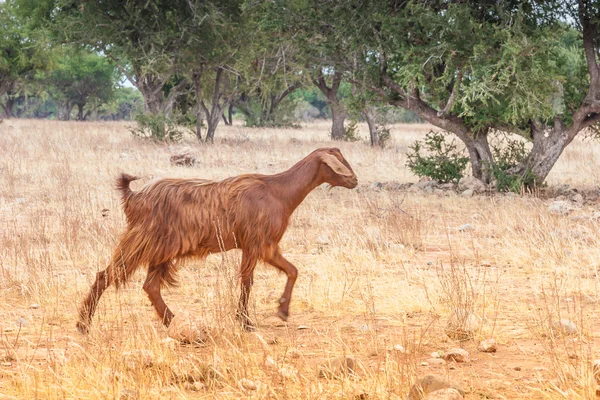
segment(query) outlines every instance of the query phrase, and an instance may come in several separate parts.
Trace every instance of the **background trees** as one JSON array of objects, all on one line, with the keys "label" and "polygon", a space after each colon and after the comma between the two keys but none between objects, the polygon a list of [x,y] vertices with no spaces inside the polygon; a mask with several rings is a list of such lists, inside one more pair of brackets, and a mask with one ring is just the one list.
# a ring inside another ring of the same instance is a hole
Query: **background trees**
[{"label": "background trees", "polygon": [[[8,0],[0,4],[0,105],[4,115],[86,119],[93,114],[95,118],[131,118],[140,101],[120,86],[124,76],[140,93],[146,120],[185,120],[195,124],[197,139],[212,141],[219,122],[230,123],[234,112],[253,126],[282,126],[306,117],[331,117],[333,140],[347,140],[346,118],[368,121],[373,145],[378,143],[377,111],[386,106],[409,111],[403,118],[425,120],[458,137],[468,152],[473,175],[488,183],[508,175],[528,185],[543,181],[562,152],[581,131],[595,127],[600,119],[600,72],[598,64],[598,1],[479,1],[417,0],[282,1],[229,0],[225,1],[154,1],[28,0]],[[501,163],[494,142],[497,135],[512,133],[529,142],[518,159]]]}]

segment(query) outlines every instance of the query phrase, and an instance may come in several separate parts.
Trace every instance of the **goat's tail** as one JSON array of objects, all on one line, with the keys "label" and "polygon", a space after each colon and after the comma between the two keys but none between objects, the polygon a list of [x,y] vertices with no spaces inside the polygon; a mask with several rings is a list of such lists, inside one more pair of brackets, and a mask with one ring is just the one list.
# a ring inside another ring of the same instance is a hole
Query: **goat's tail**
[{"label": "goat's tail", "polygon": [[139,177],[130,175],[123,172],[117,180],[116,187],[121,193],[123,202],[125,202],[133,193],[129,186],[130,182],[135,180],[140,179]]}]

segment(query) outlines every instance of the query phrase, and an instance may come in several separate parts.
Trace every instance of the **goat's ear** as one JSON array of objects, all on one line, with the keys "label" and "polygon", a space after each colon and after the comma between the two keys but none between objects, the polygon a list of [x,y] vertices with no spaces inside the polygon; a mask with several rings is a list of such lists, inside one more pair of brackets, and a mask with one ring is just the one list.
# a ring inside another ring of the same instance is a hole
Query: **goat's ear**
[{"label": "goat's ear", "polygon": [[334,156],[330,154],[325,154],[321,156],[321,160],[331,168],[336,174],[350,177],[354,174],[343,164]]}]

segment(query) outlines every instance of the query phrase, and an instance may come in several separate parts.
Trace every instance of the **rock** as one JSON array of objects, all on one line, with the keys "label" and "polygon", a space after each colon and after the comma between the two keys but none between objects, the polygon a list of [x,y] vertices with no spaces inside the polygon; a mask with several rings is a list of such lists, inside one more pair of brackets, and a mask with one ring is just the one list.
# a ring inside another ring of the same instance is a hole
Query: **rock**
[{"label": "rock", "polygon": [[475,332],[479,329],[480,321],[479,317],[478,317],[467,310],[461,309],[456,309],[449,319],[446,327],[445,332],[451,339],[456,340],[463,341],[472,339]]},{"label": "rock", "polygon": [[170,157],[170,161],[171,165],[184,166],[189,167],[193,166],[196,162],[196,157],[187,149],[184,149],[175,154]]},{"label": "rock", "polygon": [[427,400],[462,400],[464,397],[460,393],[460,392],[453,388],[447,388],[443,389],[437,390],[428,394],[425,398]]},{"label": "rock", "polygon": [[20,318],[16,321],[16,325],[19,327],[27,327],[31,324],[27,321],[28,320],[24,318]]},{"label": "rock", "polygon": [[380,182],[373,182],[370,186],[372,190],[379,191],[383,189],[384,188],[384,184]]},{"label": "rock", "polygon": [[257,387],[256,383],[251,380],[245,378],[241,378],[243,379],[240,379],[239,383],[242,388],[253,391],[257,389]]},{"label": "rock", "polygon": [[354,358],[347,356],[341,356],[330,360],[329,360],[319,366],[319,376],[329,378],[339,378],[346,375],[351,374],[356,374],[357,370],[357,363]]},{"label": "rock", "polygon": [[470,189],[468,189],[461,192],[461,197],[468,198],[472,197],[474,194],[474,190]]},{"label": "rock", "polygon": [[584,203],[584,199],[582,195],[578,193],[571,197],[571,199],[572,201],[579,204],[583,204]]},{"label": "rock", "polygon": [[190,382],[186,381],[184,384],[184,388],[187,390],[197,392],[205,389],[206,387],[206,385],[200,382]]},{"label": "rock", "polygon": [[209,336],[207,327],[200,320],[193,317],[187,313],[179,313],[173,318],[168,328],[168,336],[183,343],[201,343],[207,340]]},{"label": "rock", "polygon": [[435,351],[430,354],[431,358],[442,358],[443,356],[443,352],[441,351]]},{"label": "rock", "polygon": [[578,329],[576,325],[571,321],[567,319],[563,318],[558,321],[554,321],[551,328],[552,333],[556,335],[565,335],[569,336],[578,334]]},{"label": "rock", "polygon": [[443,377],[436,375],[427,375],[414,384],[411,388],[406,399],[409,400],[421,400],[431,393],[439,390],[451,388],[457,391],[462,396],[464,396],[464,391],[461,386]]},{"label": "rock", "polygon": [[462,225],[457,228],[457,231],[460,232],[473,231],[474,229],[474,227],[470,224],[467,223],[467,224]]},{"label": "rock", "polygon": [[444,358],[447,362],[453,361],[459,363],[469,362],[470,361],[470,357],[468,351],[465,350],[460,348],[454,348],[445,353]]},{"label": "rock", "polygon": [[478,349],[480,352],[489,353],[493,353],[497,351],[496,343],[495,339],[488,339],[480,342]]},{"label": "rock", "polygon": [[279,369],[279,374],[284,378],[293,380],[297,380],[298,375],[297,377],[298,372],[297,370],[289,366],[284,366],[280,368]]},{"label": "rock", "polygon": [[321,245],[327,245],[330,243],[329,238],[325,235],[319,235],[316,240],[316,244]]},{"label": "rock", "polygon": [[396,352],[404,354],[408,353],[405,347],[399,344],[397,344],[393,346],[393,350]]},{"label": "rock", "polygon": [[572,211],[573,209],[572,205],[567,201],[559,200],[551,203],[548,207],[548,212],[555,215],[565,215]]},{"label": "rock", "polygon": [[436,180],[424,180],[416,183],[411,186],[411,188],[417,188],[421,190],[424,190],[430,188],[433,192],[433,188],[437,186],[439,182]]},{"label": "rock", "polygon": [[32,304],[31,304],[29,308],[32,309],[39,309],[40,307],[40,305],[36,303]]},{"label": "rock", "polygon": [[468,176],[460,179],[458,183],[458,190],[462,192],[466,190],[473,190],[474,193],[481,193],[486,191],[487,185],[480,180],[472,176]]},{"label": "rock", "polygon": [[148,368],[152,367],[155,363],[154,359],[154,355],[151,351],[142,349],[137,350],[122,352],[123,363],[127,366],[126,367],[132,370],[143,368]]},{"label": "rock", "polygon": [[438,186],[440,188],[438,189],[447,190],[454,190],[456,186],[454,183],[448,182],[449,183],[445,183]]}]

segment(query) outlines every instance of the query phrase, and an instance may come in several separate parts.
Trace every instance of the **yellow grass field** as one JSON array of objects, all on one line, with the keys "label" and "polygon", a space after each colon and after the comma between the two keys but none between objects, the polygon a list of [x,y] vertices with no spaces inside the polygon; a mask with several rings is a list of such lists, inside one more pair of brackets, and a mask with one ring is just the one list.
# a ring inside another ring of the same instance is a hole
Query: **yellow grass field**
[{"label": "yellow grass field", "polygon": [[[373,183],[418,182],[405,166],[407,147],[432,128],[426,125],[393,125],[393,143],[384,150],[372,149],[363,142],[336,144],[353,167],[360,181],[357,190],[316,188],[297,209],[281,245],[286,257],[300,269],[286,325],[273,316],[286,278],[267,265],[258,265],[250,301],[252,318],[259,326],[255,333],[245,333],[234,319],[239,290],[236,273],[241,255],[237,251],[211,256],[203,261],[187,260],[179,272],[180,287],[163,292],[166,302],[176,314],[186,312],[204,319],[212,335],[204,345],[185,345],[170,341],[141,287],[145,274],[142,270],[119,292],[109,288],[102,298],[89,335],[80,335],[75,328],[77,309],[98,271],[105,268],[125,221],[114,185],[118,173],[125,172],[143,177],[131,185],[134,190],[155,177],[198,177],[215,180],[243,173],[275,173],[286,169],[316,148],[330,146],[326,121],[288,130],[220,126],[215,145],[198,144],[191,138],[172,145],[139,140],[129,133],[127,123],[4,120],[0,126],[0,399],[189,399],[204,398],[301,399],[404,399],[415,380],[431,373],[446,377],[465,388],[465,399],[596,399],[597,386],[592,365],[600,356],[600,217],[598,200],[593,196],[564,216],[548,212],[549,197],[486,195],[464,198],[454,192],[430,193],[376,187]],[[580,140],[566,150],[548,180],[550,185],[567,184],[592,194],[600,182],[600,143]],[[480,321],[472,339],[458,343],[445,334],[446,323],[455,309],[469,309]],[[357,363],[355,375],[319,376],[319,365],[340,356],[353,357]],[[431,352],[445,352],[460,346],[471,354],[468,363],[434,363]],[[169,156],[182,147],[189,147],[199,160],[193,168],[171,166]],[[553,333],[549,326],[563,317],[575,323],[579,333],[569,336]],[[495,338],[497,353],[483,353],[476,350],[481,339]],[[472,230],[456,229],[470,223]]]}]

